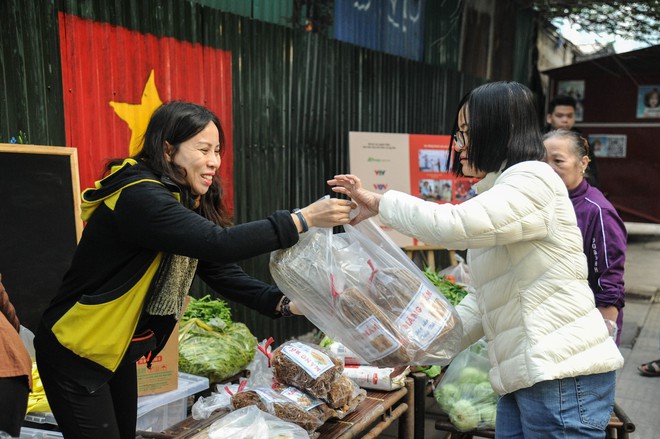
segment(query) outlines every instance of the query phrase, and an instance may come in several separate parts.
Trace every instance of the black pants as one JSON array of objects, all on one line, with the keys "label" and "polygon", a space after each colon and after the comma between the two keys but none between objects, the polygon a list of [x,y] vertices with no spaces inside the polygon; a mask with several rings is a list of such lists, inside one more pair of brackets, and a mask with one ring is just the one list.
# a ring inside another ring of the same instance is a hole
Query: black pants
[{"label": "black pants", "polygon": [[70,380],[44,362],[38,362],[38,368],[48,401],[59,428],[65,439],[135,439],[137,412],[137,380],[136,367],[134,363],[129,363],[120,367],[111,379],[94,393],[89,393],[82,385]]},{"label": "black pants", "polygon": [[3,431],[13,437],[19,437],[21,426],[25,417],[28,401],[29,391],[28,380],[26,376],[20,376],[16,377],[0,377],[0,431]]}]

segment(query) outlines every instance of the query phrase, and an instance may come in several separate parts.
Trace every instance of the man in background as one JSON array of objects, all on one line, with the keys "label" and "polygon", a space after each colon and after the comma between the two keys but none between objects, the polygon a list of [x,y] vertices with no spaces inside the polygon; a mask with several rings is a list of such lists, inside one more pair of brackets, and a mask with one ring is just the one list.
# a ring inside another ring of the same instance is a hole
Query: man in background
[{"label": "man in background", "polygon": [[[576,120],[576,107],[577,103],[574,97],[566,95],[558,95],[549,102],[548,111],[546,115],[546,124],[547,122],[546,132],[558,129],[568,130],[578,132],[581,136],[581,131],[574,127]],[[598,174],[593,148],[588,148],[588,154],[590,162],[585,171],[585,177],[590,185],[594,187],[599,187]]]}]

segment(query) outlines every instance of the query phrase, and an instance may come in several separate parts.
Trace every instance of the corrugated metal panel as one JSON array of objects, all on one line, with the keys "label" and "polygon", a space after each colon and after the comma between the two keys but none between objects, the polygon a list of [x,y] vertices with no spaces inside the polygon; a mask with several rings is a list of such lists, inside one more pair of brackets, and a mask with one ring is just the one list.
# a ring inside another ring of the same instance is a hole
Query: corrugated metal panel
[{"label": "corrugated metal panel", "polygon": [[193,2],[205,6],[253,19],[289,27],[292,26],[292,19],[294,4],[294,0],[190,0]]},{"label": "corrugated metal panel", "polygon": [[291,27],[291,19],[293,11],[293,0],[253,0],[253,19]]},{"label": "corrugated metal panel", "polygon": [[0,28],[0,81],[0,142],[8,142],[13,137],[18,137],[19,131],[26,132],[31,143],[62,146],[65,142],[64,137],[60,60],[57,32],[56,12],[53,1],[43,0],[25,2],[12,0],[0,2],[0,15],[4,23]]},{"label": "corrugated metal panel", "polygon": [[[348,169],[348,131],[362,131],[444,134],[450,131],[459,97],[481,81],[446,69],[360,48],[318,35],[241,17],[191,3],[177,0],[128,0],[109,2],[103,0],[67,1],[63,7],[65,12],[151,34],[231,51],[233,112],[235,209],[237,223],[263,218],[277,209],[302,206],[329,192],[324,182],[328,177]],[[312,326],[303,318],[273,321],[244,308],[232,305],[237,320],[244,321],[260,339],[271,335],[280,340],[308,331]],[[241,263],[246,272],[269,282],[268,254]],[[26,114],[18,99],[25,99],[29,107],[34,97],[17,93],[5,107]],[[170,61],[198,65],[209,77],[218,74],[201,60],[194,58]],[[45,116],[48,122],[56,121],[63,131],[62,105]],[[17,22],[27,22],[17,0],[8,0]],[[194,291],[197,295],[205,292],[205,286],[197,280]],[[46,38],[52,44],[60,38],[54,30]],[[109,62],[114,63],[120,54],[108,53]],[[36,27],[40,22],[27,20],[29,27]],[[3,40],[3,53],[7,53],[4,45],[16,40]],[[4,63],[0,68],[6,72],[11,67]],[[135,58],[145,55],[135,51]]]},{"label": "corrugated metal panel", "polygon": [[463,2],[460,0],[444,0],[440,1],[432,1],[427,3],[425,13],[425,41],[424,46],[425,52],[424,61],[430,64],[442,66],[449,69],[458,70]]},{"label": "corrugated metal panel", "polygon": [[367,48],[420,61],[424,58],[424,12],[427,0],[378,1],[374,0],[335,0],[334,37],[339,40]]},{"label": "corrugated metal panel", "polygon": [[246,17],[252,17],[253,0],[190,0],[190,1],[201,5],[206,6],[223,11]]}]

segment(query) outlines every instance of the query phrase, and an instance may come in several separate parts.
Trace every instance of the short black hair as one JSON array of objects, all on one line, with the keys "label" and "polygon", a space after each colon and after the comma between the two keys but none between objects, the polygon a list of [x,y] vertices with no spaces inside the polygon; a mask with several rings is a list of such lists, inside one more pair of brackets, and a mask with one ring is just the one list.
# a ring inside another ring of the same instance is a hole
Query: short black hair
[{"label": "short black hair", "polygon": [[[461,99],[454,124],[454,132],[458,132],[458,114],[464,106],[467,110],[469,130],[468,162],[475,168],[485,172],[498,172],[506,161],[505,169],[524,161],[535,160],[544,161],[546,153],[538,122],[534,95],[529,88],[517,82],[500,81],[485,84],[471,91]],[[452,136],[449,147],[454,151],[452,172],[458,176],[462,176],[462,167],[459,159],[460,153],[453,149],[454,141]]]},{"label": "short black hair", "polygon": [[[645,94],[644,97],[644,103],[645,107],[650,108],[655,107],[651,105],[650,100],[651,96],[655,95],[658,98],[660,98],[660,91],[656,88],[655,88]],[[658,106],[656,103],[656,107]]]},{"label": "short black hair", "polygon": [[577,103],[576,99],[571,96],[561,94],[556,96],[549,102],[548,109],[548,114],[552,114],[556,106],[572,106],[575,110]]}]

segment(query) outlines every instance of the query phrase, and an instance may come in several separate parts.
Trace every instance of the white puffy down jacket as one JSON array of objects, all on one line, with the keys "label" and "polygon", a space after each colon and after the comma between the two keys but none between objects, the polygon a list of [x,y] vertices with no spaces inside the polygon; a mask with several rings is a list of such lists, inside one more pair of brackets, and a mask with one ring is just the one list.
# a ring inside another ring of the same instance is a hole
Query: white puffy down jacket
[{"label": "white puffy down jacket", "polygon": [[400,192],[387,191],[381,200],[380,213],[383,223],[427,243],[443,246],[449,249],[468,249],[468,263],[476,293],[468,295],[457,308],[464,327],[463,343],[465,348],[485,335],[488,342],[491,367],[490,382],[497,393],[506,394],[542,381],[612,371],[622,367],[623,359],[613,340],[609,336],[601,314],[595,307],[593,294],[588,285],[586,261],[574,211],[563,182],[548,165],[542,162],[532,161],[516,164],[503,172],[489,174],[475,186],[479,195],[459,205],[430,203]]}]

